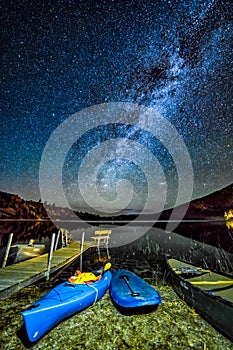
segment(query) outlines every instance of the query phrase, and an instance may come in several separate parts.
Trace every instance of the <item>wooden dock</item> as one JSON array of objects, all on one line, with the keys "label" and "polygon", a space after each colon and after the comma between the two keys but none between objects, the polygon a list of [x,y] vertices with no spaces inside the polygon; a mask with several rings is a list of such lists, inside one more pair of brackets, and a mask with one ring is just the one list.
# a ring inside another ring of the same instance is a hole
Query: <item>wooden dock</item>
[{"label": "wooden dock", "polygon": [[[45,278],[48,265],[48,253],[40,256],[11,265],[0,269],[0,299],[3,299],[9,296],[23,288]],[[66,267],[70,264],[80,256],[80,242],[74,241],[69,245],[54,251],[51,265],[50,274],[53,274],[59,270]],[[87,250],[91,246],[92,242],[85,242],[83,248],[83,252]]]}]

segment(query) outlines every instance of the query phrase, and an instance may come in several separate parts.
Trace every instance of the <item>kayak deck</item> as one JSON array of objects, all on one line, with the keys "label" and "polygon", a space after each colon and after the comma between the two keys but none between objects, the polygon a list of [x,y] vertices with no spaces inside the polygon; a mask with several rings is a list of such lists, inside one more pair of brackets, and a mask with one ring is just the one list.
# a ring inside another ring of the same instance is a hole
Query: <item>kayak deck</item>
[{"label": "kayak deck", "polygon": [[28,308],[22,312],[22,316],[28,337],[31,343],[38,340],[46,333],[63,320],[68,317],[79,312],[93,304],[103,296],[109,287],[111,279],[111,271],[106,271],[100,280],[89,284],[73,284],[69,282],[63,282],[54,288],[33,304]]},{"label": "kayak deck", "polygon": [[112,299],[115,304],[122,308],[127,309],[134,309],[136,312],[136,308],[151,307],[161,304],[161,297],[157,290],[152,286],[144,280],[132,272],[122,269],[117,271],[113,273],[112,280],[110,286],[110,294]]}]

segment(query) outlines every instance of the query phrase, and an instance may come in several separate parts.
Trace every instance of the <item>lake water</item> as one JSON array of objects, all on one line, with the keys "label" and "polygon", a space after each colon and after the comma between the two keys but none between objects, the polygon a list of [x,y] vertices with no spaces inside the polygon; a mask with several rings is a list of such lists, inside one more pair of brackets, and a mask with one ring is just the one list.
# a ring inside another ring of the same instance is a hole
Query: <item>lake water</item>
[{"label": "lake water", "polygon": [[[166,222],[157,222],[156,226],[151,228],[148,223],[139,223],[134,226],[123,225],[124,226],[105,224],[101,227],[113,229],[110,241],[110,248],[119,248],[125,246],[129,251],[133,247],[137,247],[137,249],[146,250],[152,254],[157,255],[170,254],[177,257],[182,257],[194,263],[200,263],[223,270],[230,269],[233,265],[233,232],[232,228],[227,227],[224,222],[209,221],[204,222],[188,221],[182,221],[176,228],[173,233],[166,230]],[[0,221],[0,228],[1,250],[4,250],[8,241],[9,234],[13,233],[12,245],[19,243],[27,243],[32,239],[39,243],[45,243],[47,252],[50,245],[50,240],[53,232],[57,233],[59,229],[68,230],[71,234],[71,238],[75,240],[80,240],[84,231],[85,233],[85,240],[90,240],[97,226],[92,226],[88,225],[84,222],[66,221],[60,221],[55,225],[49,221],[36,221],[30,220],[24,221],[21,220],[17,221]]]}]

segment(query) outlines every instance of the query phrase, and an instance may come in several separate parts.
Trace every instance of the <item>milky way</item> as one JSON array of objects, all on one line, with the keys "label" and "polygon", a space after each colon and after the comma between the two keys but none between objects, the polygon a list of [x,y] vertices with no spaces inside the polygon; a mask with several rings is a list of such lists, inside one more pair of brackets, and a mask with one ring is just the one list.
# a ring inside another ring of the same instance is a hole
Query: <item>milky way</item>
[{"label": "milky way", "polygon": [[[229,185],[233,179],[233,144],[232,140],[233,122],[233,39],[233,7],[231,1],[122,1],[57,1],[52,4],[46,4],[42,1],[1,1],[2,46],[1,55],[1,138],[0,189],[7,192],[16,193],[27,199],[39,199],[41,195],[39,189],[39,169],[43,151],[49,138],[59,125],[72,115],[88,107],[104,103],[118,102],[134,103],[147,108],[152,108],[176,129],[187,148],[192,163],[194,179],[193,186],[193,199]],[[121,178],[128,179],[136,189],[129,207],[140,207],[139,198],[143,198],[148,190],[146,176],[137,164],[121,156],[121,150],[132,145],[121,140],[130,140],[147,148],[160,163],[165,176],[159,180],[162,185],[165,181],[169,190],[166,200],[168,207],[174,204],[179,179],[170,153],[160,141],[141,128],[110,124],[104,128],[100,126],[89,131],[72,145],[64,163],[63,184],[70,202],[78,207],[84,205],[78,194],[71,193],[83,158],[93,148],[110,139],[117,140],[118,147],[109,146],[109,152],[115,152],[115,160],[108,161],[100,170],[96,181],[98,190],[109,200],[114,199],[116,183]],[[89,175],[87,167],[87,184],[90,189],[93,184],[88,182]],[[67,143],[68,133],[60,142]],[[155,128],[157,118],[150,120]]]}]

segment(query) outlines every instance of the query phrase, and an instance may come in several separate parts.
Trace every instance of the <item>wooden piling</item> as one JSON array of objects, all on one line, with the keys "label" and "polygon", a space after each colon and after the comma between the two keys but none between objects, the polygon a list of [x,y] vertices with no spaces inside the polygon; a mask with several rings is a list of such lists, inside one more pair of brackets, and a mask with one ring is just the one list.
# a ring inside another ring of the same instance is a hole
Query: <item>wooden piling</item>
[{"label": "wooden piling", "polygon": [[7,262],[8,257],[10,250],[11,244],[13,237],[13,233],[10,233],[8,240],[8,241],[5,254],[4,259],[2,265],[2,267],[5,267]]},{"label": "wooden piling", "polygon": [[48,265],[47,270],[45,274],[46,275],[46,279],[49,280],[51,267],[52,260],[54,247],[55,239],[55,232],[54,234],[53,232],[50,246],[50,250],[48,258]]},{"label": "wooden piling", "polygon": [[60,237],[60,235],[61,231],[59,230],[58,229],[57,238],[56,236],[56,241],[55,245],[54,250],[57,250],[58,245]]},{"label": "wooden piling", "polygon": [[84,233],[83,231],[81,240],[80,255],[80,271],[82,271],[82,256],[84,244],[85,231]]}]

